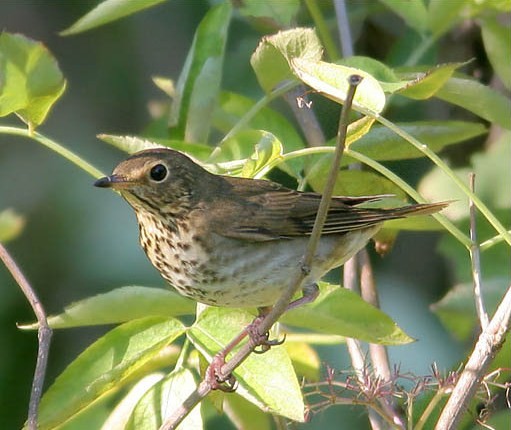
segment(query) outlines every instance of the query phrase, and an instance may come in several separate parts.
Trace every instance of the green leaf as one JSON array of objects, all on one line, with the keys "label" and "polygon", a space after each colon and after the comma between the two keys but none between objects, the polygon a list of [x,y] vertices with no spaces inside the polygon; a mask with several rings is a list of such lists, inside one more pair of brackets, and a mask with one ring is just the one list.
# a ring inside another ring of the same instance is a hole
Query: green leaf
[{"label": "green leaf", "polygon": [[[335,184],[333,194],[340,196],[359,196],[379,194],[393,194],[401,199],[400,204],[406,201],[405,194],[399,187],[389,180],[382,176],[371,171],[353,170],[343,170],[339,172],[338,178]],[[330,154],[321,158],[310,170],[307,176],[307,180],[315,192],[321,193],[326,185],[328,175],[327,174],[331,165],[332,156]]]},{"label": "green leaf", "polygon": [[[432,311],[438,316],[447,329],[453,333],[459,340],[466,340],[472,335],[478,321],[475,306],[473,285],[471,282],[457,285],[452,289],[438,302],[431,306]],[[509,279],[503,278],[492,278],[484,281],[482,290],[483,298],[487,311],[491,316],[496,308],[506,290],[509,285]]]},{"label": "green leaf", "polygon": [[121,136],[104,134],[100,134],[96,136],[101,140],[112,145],[125,152],[129,154],[133,154],[143,150],[161,148],[163,145],[158,144],[152,140],[147,139],[133,136]]},{"label": "green leaf", "polygon": [[[176,316],[192,314],[195,312],[195,303],[190,300],[171,291],[165,289],[133,286],[126,286],[76,302],[66,307],[63,313],[47,317],[48,322],[51,328],[63,328],[120,323],[150,316]],[[38,329],[38,323],[18,326],[23,329]]]},{"label": "green leaf", "polygon": [[270,415],[266,414],[254,405],[246,400],[241,396],[234,393],[225,396],[224,403],[224,411],[233,423],[236,423],[237,429],[250,430],[269,430],[273,429],[272,423]]},{"label": "green leaf", "polygon": [[[399,127],[416,138],[435,152],[439,152],[446,146],[464,141],[486,133],[486,129],[483,124],[460,121],[417,121],[419,122],[397,123]],[[375,160],[383,161],[394,160],[409,159],[422,157],[425,155],[402,138],[386,127],[378,125],[374,125],[368,133],[350,145],[350,149],[363,154]]]},{"label": "green leaf", "polygon": [[359,69],[318,61],[313,61],[301,58],[292,59],[292,69],[298,78],[311,87],[338,103],[344,103],[349,86],[348,79],[351,75],[359,75],[363,77],[362,82],[358,85],[353,102],[353,107],[355,110],[368,109],[373,112],[378,113],[382,111],[385,105],[385,95],[378,81],[366,72]]},{"label": "green leaf", "polygon": [[486,17],[480,22],[484,46],[490,62],[501,80],[508,90],[511,90],[511,27],[500,24],[496,17]]},{"label": "green leaf", "polygon": [[[262,130],[269,132],[276,136],[282,143],[286,152],[293,151],[304,147],[304,142],[300,135],[286,117],[280,113],[268,107],[262,107],[256,114],[247,125],[247,128]],[[229,132],[240,120],[246,113],[254,107],[255,103],[253,100],[240,94],[229,92],[222,92],[220,96],[220,107],[215,112],[213,120],[215,127],[224,133]]]},{"label": "green leaf", "polygon": [[491,88],[471,79],[466,78],[452,77],[446,83],[443,87],[438,90],[435,96],[450,103],[460,106],[489,121],[494,122],[507,129],[511,129],[511,100]]},{"label": "green leaf", "polygon": [[245,0],[240,3],[239,11],[243,16],[257,18],[262,18],[265,22],[272,21],[274,26],[282,28],[283,27],[290,27],[300,9],[300,4],[299,0],[289,0],[269,1],[271,2],[256,0]]},{"label": "green leaf", "polygon": [[140,379],[129,391],[115,407],[108,417],[101,428],[111,430],[126,430],[132,413],[135,408],[139,403],[142,397],[164,377],[163,373],[159,372],[157,373],[152,373]]},{"label": "green leaf", "polygon": [[319,381],[320,377],[321,360],[317,352],[306,342],[302,342],[292,341],[292,338],[286,337],[286,341],[284,345],[289,356],[292,362],[296,372],[299,376],[305,378],[308,382]]},{"label": "green leaf", "polygon": [[[511,158],[511,132],[507,131],[502,134],[501,138],[497,141],[486,151],[475,154],[471,160],[471,167],[455,169],[454,173],[468,185],[469,172],[474,172],[476,176],[476,192],[479,198],[485,202],[490,208],[501,208],[505,211],[511,209],[511,196],[509,192],[509,185],[511,181],[511,171],[508,166]],[[451,219],[456,220],[468,218],[469,214],[468,201],[466,195],[438,168],[434,168],[424,177],[419,185],[419,191],[428,201],[455,200],[442,212]],[[482,234],[478,234],[480,241],[490,238]],[[488,236],[494,234],[495,230],[488,227]],[[482,224],[478,229],[487,228]]]},{"label": "green leaf", "polygon": [[104,25],[122,18],[136,13],[147,8],[158,5],[166,0],[105,0],[68,28],[59,33],[64,36],[77,34]]},{"label": "green leaf", "polygon": [[395,71],[385,64],[377,60],[370,57],[358,56],[352,56],[340,60],[339,64],[349,67],[360,69],[370,74],[382,84],[394,84],[399,82],[399,79],[394,72]]},{"label": "green leaf", "polygon": [[[246,124],[246,128],[239,129],[234,135],[229,135],[236,138],[236,133],[250,129],[264,130],[273,134],[283,144],[283,151],[288,152],[304,148],[304,142],[294,126],[280,113],[267,107],[260,108],[250,121]],[[215,127],[225,133],[231,133],[233,127],[237,127],[238,123],[242,120],[247,112],[254,108],[255,102],[248,98],[236,93],[222,92],[220,99],[220,108],[216,110],[213,120]],[[286,172],[291,176],[298,177],[303,167],[303,159],[298,158],[285,163],[278,164],[278,167]]]},{"label": "green leaf", "polygon": [[120,389],[136,371],[184,332],[184,326],[178,321],[171,318],[150,317],[132,321],[115,328],[94,343],[76,358],[64,371],[42,397],[39,413],[39,426],[40,430],[53,429],[79,414],[96,401],[102,397]]},{"label": "green leaf", "polygon": [[349,290],[324,283],[321,283],[321,294],[314,302],[289,311],[283,315],[280,321],[293,326],[305,328],[327,334],[335,334],[347,337],[352,337],[372,343],[391,345],[397,345],[409,343],[414,340],[404,333],[389,316],[366,302],[357,294]]},{"label": "green leaf", "polygon": [[25,224],[25,218],[17,213],[11,209],[7,209],[0,212],[0,243],[4,243],[14,239],[21,233]]},{"label": "green leaf", "polygon": [[428,15],[425,21],[426,21],[434,36],[437,38],[455,26],[460,21],[465,18],[468,18],[469,8],[471,0],[458,0],[454,1],[436,0],[430,0],[428,8]]},{"label": "green leaf", "polygon": [[64,92],[66,83],[55,59],[43,44],[22,36],[3,32],[0,37],[0,116],[5,116],[14,112],[33,129],[43,122],[52,106]]},{"label": "green leaf", "polygon": [[[185,368],[179,368],[172,371],[169,375],[158,382],[147,391],[135,408],[125,429],[128,430],[151,429],[158,429],[162,424],[186,399],[194,390],[198,386],[192,371]],[[178,427],[183,429],[198,430],[203,428],[200,406],[196,406]]]},{"label": "green leaf", "polygon": [[291,59],[300,58],[308,59],[312,61],[320,61],[322,54],[322,46],[314,30],[303,28],[294,28],[296,29],[278,32],[277,34],[263,37],[260,42],[250,61],[255,72],[260,85],[266,93],[269,93],[285,80],[294,79],[291,69]]},{"label": "green leaf", "polygon": [[465,65],[467,63],[449,63],[445,64],[439,65],[424,72],[414,72],[398,73],[399,78],[408,81],[404,87],[396,91],[401,95],[414,99],[419,100],[427,99],[436,94],[439,89],[443,87],[457,69]]},{"label": "green leaf", "polygon": [[176,87],[176,97],[171,105],[170,122],[172,137],[189,142],[206,143],[210,131],[211,119],[217,100],[220,87],[228,28],[230,21],[232,9],[229,2],[224,2],[209,10],[197,28],[194,39]]},{"label": "green leaf", "polygon": [[283,151],[282,150],[282,146],[280,142],[272,133],[262,132],[261,137],[255,146],[253,154],[248,158],[243,166],[241,173],[241,177],[252,178],[262,178],[275,162],[281,159]]},{"label": "green leaf", "polygon": [[424,4],[423,0],[409,0],[405,1],[397,0],[379,0],[403,19],[410,27],[423,34],[427,29],[427,10]]},{"label": "green leaf", "polygon": [[[279,140],[273,134],[260,130],[245,130],[222,142],[222,143],[215,155],[208,162],[217,164],[210,166],[210,170],[220,169],[225,173],[232,176],[253,177],[262,177],[281,159],[282,153],[282,146]],[[221,161],[229,160],[225,162]]]},{"label": "green leaf", "polygon": [[142,150],[166,147],[186,153],[199,160],[203,160],[209,157],[212,148],[206,145],[176,140],[153,138],[149,139],[133,136],[120,136],[104,134],[99,134],[98,138],[112,145],[129,154],[132,154]]},{"label": "green leaf", "polygon": [[[239,384],[237,393],[256,405],[264,411],[284,416],[295,421],[304,422],[304,406],[299,384],[290,359],[284,347],[278,346],[261,355],[252,354],[233,372]],[[255,318],[244,310],[211,307],[204,310],[187,334],[194,345],[202,354],[210,359],[230,342],[245,327]]]}]

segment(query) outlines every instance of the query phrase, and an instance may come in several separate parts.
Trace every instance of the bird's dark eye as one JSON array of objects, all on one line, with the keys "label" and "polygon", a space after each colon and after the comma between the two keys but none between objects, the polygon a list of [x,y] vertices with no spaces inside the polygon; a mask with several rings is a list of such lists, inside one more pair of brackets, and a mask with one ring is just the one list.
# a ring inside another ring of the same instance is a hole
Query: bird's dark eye
[{"label": "bird's dark eye", "polygon": [[164,165],[160,164],[158,164],[151,168],[150,173],[150,177],[155,181],[159,182],[163,180],[164,180],[167,175],[167,169]]}]

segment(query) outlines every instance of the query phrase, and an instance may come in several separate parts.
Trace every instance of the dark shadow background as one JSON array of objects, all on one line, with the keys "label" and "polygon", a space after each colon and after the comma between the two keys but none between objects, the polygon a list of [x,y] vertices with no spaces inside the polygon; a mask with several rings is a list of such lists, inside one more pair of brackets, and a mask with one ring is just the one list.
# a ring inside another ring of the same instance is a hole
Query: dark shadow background
[{"label": "dark shadow background", "polygon": [[[43,42],[57,59],[68,82],[67,89],[40,130],[108,173],[125,155],[96,139],[98,133],[140,134],[150,119],[147,109],[148,101],[164,97],[151,81],[153,75],[162,75],[177,79],[193,37],[194,30],[209,7],[206,1],[172,1],[109,25],[77,36],[62,37],[57,34],[96,5],[97,1],[61,2],[8,0],[0,2],[0,28],[8,32],[19,33]],[[71,302],[124,285],[164,286],[163,282],[149,264],[138,245],[134,214],[118,196],[92,187],[93,179],[57,155],[30,140],[0,135],[0,209],[13,208],[27,218],[26,228],[18,239],[8,244],[13,256],[35,288],[49,313],[56,313]],[[390,255],[384,259],[373,255],[384,308],[408,333],[421,340],[412,345],[391,349],[392,359],[418,374],[425,374],[433,360],[442,368],[458,367],[464,346],[455,343],[428,309],[428,305],[439,299],[449,284],[449,264],[435,253],[436,235],[402,234]],[[0,429],[20,428],[25,418],[37,348],[37,333],[17,330],[16,323],[32,321],[34,317],[21,292],[4,267],[0,265]],[[257,97],[261,95],[248,62],[260,35],[239,19],[231,28],[224,87]],[[48,385],[87,346],[108,328],[62,330],[55,332],[51,350],[47,380]],[[383,59],[403,26],[395,17],[386,16],[364,25],[364,33],[358,27],[357,53]],[[344,414],[343,422],[354,420],[351,428],[365,428],[365,414],[361,409],[333,408],[308,427],[329,428]],[[347,368],[350,364],[338,348],[322,350],[324,360],[332,365]],[[412,181],[428,168],[420,160],[400,169]],[[443,106],[432,106],[436,120],[452,114]],[[456,54],[448,53],[450,61],[468,57],[458,49]],[[20,124],[16,117],[0,118],[2,124]],[[471,51],[474,44],[469,36],[460,49]],[[384,35],[383,30],[393,26],[394,36]],[[450,156],[455,160],[463,156],[454,151]],[[225,428],[225,422],[220,420],[215,428]],[[399,115],[405,120],[407,113],[404,109]]]}]

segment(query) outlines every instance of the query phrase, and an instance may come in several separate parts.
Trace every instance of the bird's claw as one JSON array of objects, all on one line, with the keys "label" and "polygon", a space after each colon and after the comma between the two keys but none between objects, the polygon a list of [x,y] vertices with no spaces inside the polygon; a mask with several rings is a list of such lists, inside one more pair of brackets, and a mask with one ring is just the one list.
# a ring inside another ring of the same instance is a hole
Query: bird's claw
[{"label": "bird's claw", "polygon": [[205,379],[209,384],[212,390],[219,390],[225,392],[232,392],[236,391],[238,384],[236,379],[233,374],[224,375],[221,369],[225,363],[225,355],[220,353],[213,357],[213,359],[208,367],[206,371]]}]

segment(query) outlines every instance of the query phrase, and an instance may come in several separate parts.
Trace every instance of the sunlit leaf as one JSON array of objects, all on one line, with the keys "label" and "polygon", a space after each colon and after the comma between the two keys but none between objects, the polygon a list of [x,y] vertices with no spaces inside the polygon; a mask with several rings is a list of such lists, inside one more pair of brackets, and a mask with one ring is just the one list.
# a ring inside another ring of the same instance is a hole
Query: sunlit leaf
[{"label": "sunlit leaf", "polygon": [[[290,359],[284,347],[278,346],[261,355],[252,354],[233,372],[239,384],[237,393],[267,412],[278,414],[293,420],[302,422],[304,418],[304,405],[299,385]],[[226,345],[245,327],[255,318],[246,311],[233,309],[212,307],[206,309],[201,313],[196,322],[188,332],[188,336],[198,350],[209,359]]]},{"label": "sunlit leaf", "polygon": [[359,75],[363,77],[362,82],[358,85],[353,102],[353,108],[356,110],[361,108],[370,110],[376,113],[380,113],[385,105],[385,96],[383,91],[377,80],[364,71],[357,69],[340,65],[318,61],[313,61],[301,58],[296,58],[291,61],[293,71],[299,79],[314,89],[320,92],[329,98],[339,103],[344,103],[349,86],[348,79],[351,75]]},{"label": "sunlit leaf", "polygon": [[147,8],[149,8],[164,2],[165,0],[105,0],[77,21],[71,26],[60,33],[63,36],[73,35],[104,25],[122,18],[136,13]]},{"label": "sunlit leaf", "polygon": [[21,35],[3,32],[0,37],[0,116],[4,116],[14,112],[26,123],[32,128],[41,124],[45,119],[54,103],[58,100],[65,90],[66,82],[55,59],[42,43],[30,39]]},{"label": "sunlit leaf", "polygon": [[285,313],[281,319],[283,323],[329,334],[333,334],[360,339],[372,343],[394,345],[410,343],[414,340],[404,333],[391,318],[380,310],[367,303],[358,295],[351,291],[321,282],[322,293],[313,303],[302,306]]},{"label": "sunlit leaf", "polygon": [[398,91],[399,94],[410,98],[420,100],[427,99],[433,96],[439,89],[443,87],[456,70],[467,63],[449,63],[447,64],[442,64],[422,72],[417,72],[399,73],[398,75],[401,80],[407,81],[406,85]]},{"label": "sunlit leaf", "polygon": [[137,382],[115,407],[101,428],[101,430],[126,430],[128,422],[133,411],[138,404],[141,398],[165,376],[162,372],[150,374],[144,377]]},{"label": "sunlit leaf", "polygon": [[77,415],[103,396],[120,389],[129,380],[130,376],[156,355],[167,345],[183,333],[184,327],[180,322],[171,318],[149,317],[126,323],[114,329],[98,340],[78,356],[61,374],[42,397],[39,413],[39,428],[43,430],[55,428]]},{"label": "sunlit leaf", "polygon": [[[81,326],[112,324],[119,323],[149,316],[177,316],[189,314],[193,314],[195,310],[195,303],[174,292],[165,289],[133,286],[128,286],[115,289],[109,292],[81,300],[66,307],[63,313],[48,317],[48,322],[51,328],[67,328]],[[19,326],[24,329],[38,329],[38,323]]]},{"label": "sunlit leaf", "polygon": [[0,212],[0,242],[4,243],[9,241],[17,237],[21,232],[25,224],[25,218],[17,213],[11,209],[7,209]]},{"label": "sunlit leaf", "polygon": [[255,178],[261,177],[267,172],[269,167],[275,162],[281,158],[283,152],[281,143],[275,136],[270,133],[263,132],[261,138],[256,144],[252,155],[246,160],[241,173],[242,177]]},{"label": "sunlit leaf", "polygon": [[308,59],[312,61],[320,61],[322,54],[322,46],[314,30],[305,28],[293,28],[295,29],[279,32],[274,35],[263,37],[251,58],[251,64],[254,69],[259,83],[265,92],[269,93],[285,80],[294,79],[290,64],[293,59],[298,58]]},{"label": "sunlit leaf", "polygon": [[296,372],[300,376],[305,378],[309,381],[318,381],[320,376],[321,360],[317,352],[306,342],[296,342],[286,338],[284,345],[292,362]]},{"label": "sunlit leaf", "polygon": [[153,149],[164,147],[166,147],[186,153],[200,160],[208,158],[211,152],[211,147],[197,143],[186,142],[177,140],[153,138],[149,139],[133,136],[120,136],[101,134],[97,137],[105,142],[110,144],[129,154],[132,154],[142,150]]},{"label": "sunlit leaf", "polygon": [[[151,387],[145,394],[135,408],[127,426],[126,425],[125,430],[154,429],[158,429],[167,418],[173,413],[176,408],[180,406],[193,391],[197,385],[195,377],[191,370],[184,368],[174,369],[168,376],[167,376]],[[200,407],[196,406],[191,412],[183,421],[180,425],[181,429],[200,430],[203,428]]]},{"label": "sunlit leaf", "polygon": [[273,427],[271,417],[256,406],[251,403],[238,394],[230,394],[225,396],[224,405],[224,411],[231,421],[237,425],[237,428],[245,430],[271,430]]}]

